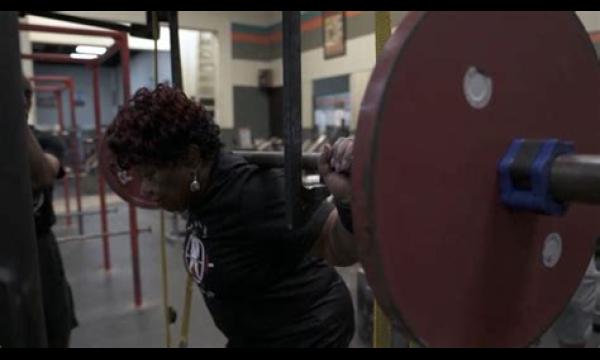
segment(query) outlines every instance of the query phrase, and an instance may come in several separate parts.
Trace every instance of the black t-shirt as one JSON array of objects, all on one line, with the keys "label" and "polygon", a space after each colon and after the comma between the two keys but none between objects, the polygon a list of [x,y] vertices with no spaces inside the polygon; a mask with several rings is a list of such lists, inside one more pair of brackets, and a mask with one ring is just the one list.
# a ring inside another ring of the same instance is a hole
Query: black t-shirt
[{"label": "black t-shirt", "polygon": [[[56,222],[56,218],[52,204],[53,198],[53,186],[51,186],[33,192],[34,204],[34,217],[37,235],[49,232],[51,228]],[[44,152],[54,155],[59,160],[61,164],[59,172],[57,176],[58,179],[62,178],[65,174],[62,164],[64,157],[64,146],[60,139],[50,134],[44,133],[35,129],[32,127],[35,136]]]},{"label": "black t-shirt", "polygon": [[[259,339],[277,338],[282,329],[288,329],[292,326],[309,326],[301,323],[313,313],[318,317],[322,314],[337,312],[326,307],[342,309],[352,308],[348,290],[337,272],[322,259],[309,255],[309,250],[319,236],[324,223],[334,207],[326,201],[305,208],[306,225],[294,232],[287,229],[285,213],[284,176],[280,169],[264,169],[248,163],[243,158],[221,151],[212,169],[210,186],[203,198],[188,211],[188,230],[184,247],[184,264],[200,288],[217,327],[230,339]],[[353,323],[352,314],[348,320]]]}]

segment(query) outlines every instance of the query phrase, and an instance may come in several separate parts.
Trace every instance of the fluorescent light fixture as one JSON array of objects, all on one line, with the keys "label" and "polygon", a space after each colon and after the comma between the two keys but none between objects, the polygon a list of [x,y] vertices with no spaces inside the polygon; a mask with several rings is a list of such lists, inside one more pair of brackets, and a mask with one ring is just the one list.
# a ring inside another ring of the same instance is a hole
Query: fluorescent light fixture
[{"label": "fluorescent light fixture", "polygon": [[71,58],[76,59],[82,59],[86,60],[95,59],[99,56],[98,55],[92,54],[85,54],[75,53],[71,53],[70,56]]},{"label": "fluorescent light fixture", "polygon": [[85,54],[89,54],[102,55],[108,50],[104,47],[98,46],[96,46],[78,45],[76,48],[76,52],[78,53]]}]

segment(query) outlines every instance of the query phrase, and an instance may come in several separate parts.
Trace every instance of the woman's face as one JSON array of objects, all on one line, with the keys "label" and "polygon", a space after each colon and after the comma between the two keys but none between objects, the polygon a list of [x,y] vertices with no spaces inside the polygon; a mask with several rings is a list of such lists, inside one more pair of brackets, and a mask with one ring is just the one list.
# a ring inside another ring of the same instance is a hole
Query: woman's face
[{"label": "woman's face", "polygon": [[176,212],[185,210],[188,206],[190,194],[190,184],[193,179],[193,170],[183,166],[162,167],[148,166],[138,166],[134,170],[142,181],[141,186],[141,191],[142,195],[158,203],[160,207],[168,211]]}]

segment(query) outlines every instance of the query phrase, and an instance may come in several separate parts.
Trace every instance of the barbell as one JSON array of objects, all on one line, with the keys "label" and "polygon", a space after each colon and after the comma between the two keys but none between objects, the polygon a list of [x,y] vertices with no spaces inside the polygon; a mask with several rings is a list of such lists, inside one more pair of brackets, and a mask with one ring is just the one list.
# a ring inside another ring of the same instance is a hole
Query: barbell
[{"label": "barbell", "polygon": [[[536,340],[555,320],[573,295],[593,254],[596,237],[600,235],[600,195],[600,156],[600,116],[600,74],[595,50],[583,26],[573,12],[409,12],[389,40],[372,73],[361,106],[355,138],[352,177],[354,231],[359,248],[360,259],[379,305],[396,325],[423,346],[525,346]],[[118,195],[140,207],[157,207],[139,194],[139,179],[118,170],[104,141],[100,157],[104,176]],[[283,164],[281,155],[271,154],[270,167]],[[254,153],[253,163],[262,156]]]}]

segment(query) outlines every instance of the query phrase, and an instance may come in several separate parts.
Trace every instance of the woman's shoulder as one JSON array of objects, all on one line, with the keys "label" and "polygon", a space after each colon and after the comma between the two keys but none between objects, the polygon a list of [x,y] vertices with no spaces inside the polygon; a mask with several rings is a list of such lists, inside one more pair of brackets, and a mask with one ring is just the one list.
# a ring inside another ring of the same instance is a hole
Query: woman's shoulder
[{"label": "woman's shoulder", "polygon": [[285,198],[284,199],[285,184],[283,172],[279,169],[270,169],[254,167],[243,180],[240,190],[240,205],[242,210],[246,212],[251,216],[254,213],[267,211],[276,212],[284,208]]},{"label": "woman's shoulder", "polygon": [[217,208],[235,208],[245,213],[251,213],[259,210],[265,206],[271,206],[272,202],[283,196],[283,172],[276,169],[261,168],[253,164],[248,163],[243,157],[227,152],[223,152],[219,155],[211,176],[211,184],[203,201],[193,210],[211,211]]}]

